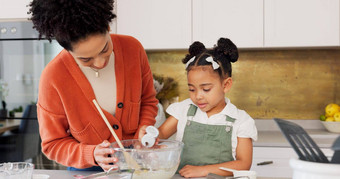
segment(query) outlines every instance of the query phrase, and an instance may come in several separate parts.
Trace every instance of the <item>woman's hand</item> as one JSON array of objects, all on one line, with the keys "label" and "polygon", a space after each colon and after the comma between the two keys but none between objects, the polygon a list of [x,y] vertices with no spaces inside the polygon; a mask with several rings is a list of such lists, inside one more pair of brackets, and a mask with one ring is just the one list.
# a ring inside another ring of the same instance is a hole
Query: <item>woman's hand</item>
[{"label": "woman's hand", "polygon": [[117,158],[113,157],[114,151],[112,148],[108,148],[110,147],[110,143],[106,140],[104,140],[104,141],[96,146],[94,152],[94,158],[98,165],[105,171],[106,171],[115,166],[117,166],[112,163],[114,163],[118,161]]},{"label": "woman's hand", "polygon": [[141,142],[142,137],[146,134],[146,128],[149,126],[146,125],[142,125],[144,126],[140,127],[138,135],[138,138]]}]

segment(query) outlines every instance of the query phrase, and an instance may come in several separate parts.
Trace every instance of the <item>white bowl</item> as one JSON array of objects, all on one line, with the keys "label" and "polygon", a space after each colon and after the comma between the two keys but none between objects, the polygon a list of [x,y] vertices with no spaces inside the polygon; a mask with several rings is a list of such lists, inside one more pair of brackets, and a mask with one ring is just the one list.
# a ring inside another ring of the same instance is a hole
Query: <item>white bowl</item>
[{"label": "white bowl", "polygon": [[333,122],[321,121],[325,128],[330,132],[336,133],[340,133],[340,122]]},{"label": "white bowl", "polygon": [[340,164],[322,163],[305,161],[293,158],[289,160],[290,165],[293,170],[293,179],[339,179],[340,173]]}]

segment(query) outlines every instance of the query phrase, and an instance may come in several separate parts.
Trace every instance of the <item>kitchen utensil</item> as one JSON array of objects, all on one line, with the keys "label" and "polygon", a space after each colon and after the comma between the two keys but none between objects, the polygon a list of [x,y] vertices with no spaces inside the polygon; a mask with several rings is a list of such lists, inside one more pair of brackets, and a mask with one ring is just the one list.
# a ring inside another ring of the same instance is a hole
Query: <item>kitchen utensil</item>
[{"label": "kitchen utensil", "polygon": [[272,164],[274,162],[272,161],[266,161],[258,163],[257,162],[257,166],[261,165],[265,165]]},{"label": "kitchen utensil", "polygon": [[74,177],[77,179],[94,179],[99,178],[97,179],[104,177],[107,179],[132,179],[133,173],[134,173],[134,169],[129,169],[123,170],[117,169],[119,170],[110,170],[105,172],[101,172],[93,174],[86,176],[82,176],[78,175]]},{"label": "kitchen utensil", "polygon": [[292,122],[286,120],[275,118],[274,120],[277,124],[284,135],[290,144],[298,155],[301,160],[310,161],[314,162],[329,163],[329,161],[327,158],[317,145],[302,127]]},{"label": "kitchen utensil", "polygon": [[152,147],[155,143],[157,136],[158,138],[159,133],[158,129],[156,127],[152,126],[148,126],[146,129],[146,134],[142,137],[141,141],[143,145],[143,146]]},{"label": "kitchen utensil", "polygon": [[[120,140],[114,131],[112,127],[108,121],[106,117],[101,109],[99,105],[95,99],[93,99],[93,102],[107,126],[114,137],[120,148],[124,149],[123,145],[122,145]],[[136,161],[131,157],[129,153],[126,152],[125,153],[123,149],[123,153],[127,163],[134,169],[140,169],[140,167]]]},{"label": "kitchen utensil", "polygon": [[7,163],[1,163],[0,166],[0,178],[11,179],[31,179],[34,167],[35,166],[31,163],[23,162],[11,162]]},{"label": "kitchen utensil", "polygon": [[157,144],[152,147],[147,147],[142,145],[141,141],[137,139],[132,139],[128,140],[123,140],[121,141],[125,149],[120,148],[117,142],[112,143],[111,147],[115,150],[114,155],[118,160],[117,165],[122,169],[129,169],[130,167],[125,160],[123,152],[129,153],[130,155],[142,168],[135,170],[133,177],[135,179],[170,179],[175,173],[178,167],[182,150],[184,144],[182,142],[174,140],[168,140],[160,139]]},{"label": "kitchen utensil", "polygon": [[233,173],[239,171],[234,169],[223,167],[219,167],[219,169],[220,169],[231,172]]},{"label": "kitchen utensil", "polygon": [[245,170],[237,170],[224,167],[220,167],[218,168],[226,171],[232,172],[234,177],[232,178],[248,179],[246,178],[251,179],[256,179],[256,173],[255,171]]},{"label": "kitchen utensil", "polygon": [[333,156],[331,160],[331,163],[336,163],[340,164],[340,137],[338,137],[335,141],[332,146],[332,150],[334,150],[334,152]]}]

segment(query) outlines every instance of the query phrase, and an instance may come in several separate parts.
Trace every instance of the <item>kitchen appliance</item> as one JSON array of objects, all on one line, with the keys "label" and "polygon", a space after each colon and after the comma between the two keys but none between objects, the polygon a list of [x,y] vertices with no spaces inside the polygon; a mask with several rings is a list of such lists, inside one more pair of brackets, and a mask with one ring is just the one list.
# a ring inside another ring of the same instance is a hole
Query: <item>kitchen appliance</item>
[{"label": "kitchen appliance", "polygon": [[8,84],[8,95],[5,99],[9,111],[20,106],[26,106],[26,105],[37,101],[38,93],[38,85],[40,76],[42,71],[48,62],[52,60],[63,48],[54,40],[50,43],[48,40],[44,39],[39,40],[38,32],[34,29],[31,21],[0,21],[0,79]]}]

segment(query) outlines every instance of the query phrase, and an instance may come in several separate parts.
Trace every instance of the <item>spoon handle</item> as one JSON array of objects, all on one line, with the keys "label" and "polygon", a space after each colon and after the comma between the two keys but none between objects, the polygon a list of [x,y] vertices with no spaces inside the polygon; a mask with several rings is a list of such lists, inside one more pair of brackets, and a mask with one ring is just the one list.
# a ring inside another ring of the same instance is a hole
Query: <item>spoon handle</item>
[{"label": "spoon handle", "polygon": [[219,169],[231,172],[237,172],[238,170],[228,168],[224,167],[219,167]]}]

